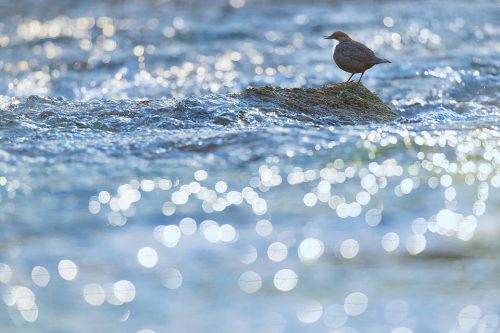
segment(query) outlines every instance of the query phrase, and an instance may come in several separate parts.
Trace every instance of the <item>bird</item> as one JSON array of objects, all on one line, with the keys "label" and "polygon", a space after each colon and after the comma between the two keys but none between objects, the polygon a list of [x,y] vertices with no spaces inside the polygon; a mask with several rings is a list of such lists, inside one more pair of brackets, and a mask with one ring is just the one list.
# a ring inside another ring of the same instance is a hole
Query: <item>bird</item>
[{"label": "bird", "polygon": [[328,36],[324,36],[324,39],[337,40],[339,43],[333,48],[332,53],[333,59],[339,68],[352,74],[346,82],[350,81],[354,74],[361,73],[361,75],[358,82],[360,82],[366,70],[367,70],[377,64],[387,63],[391,63],[389,60],[376,57],[373,51],[363,44],[352,39],[345,33],[341,31],[337,31]]}]

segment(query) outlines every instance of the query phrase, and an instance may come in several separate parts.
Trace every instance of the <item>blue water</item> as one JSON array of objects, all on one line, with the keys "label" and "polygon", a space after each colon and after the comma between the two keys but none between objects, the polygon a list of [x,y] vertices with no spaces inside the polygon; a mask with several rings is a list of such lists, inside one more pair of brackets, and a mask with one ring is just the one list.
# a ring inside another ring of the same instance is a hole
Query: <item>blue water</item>
[{"label": "blue water", "polygon": [[[498,1],[390,1],[310,2],[233,0],[229,1],[31,1],[1,2],[0,24],[0,332],[327,332],[497,332],[500,328],[500,264],[499,249],[500,183],[499,76],[500,26]],[[390,59],[393,64],[376,66],[365,74],[362,82],[399,113],[396,120],[387,124],[342,124],[334,114],[321,118],[284,109],[273,111],[238,93],[250,86],[315,87],[348,79],[331,61],[331,44],[321,37],[339,29],[371,47],[381,57]]]}]

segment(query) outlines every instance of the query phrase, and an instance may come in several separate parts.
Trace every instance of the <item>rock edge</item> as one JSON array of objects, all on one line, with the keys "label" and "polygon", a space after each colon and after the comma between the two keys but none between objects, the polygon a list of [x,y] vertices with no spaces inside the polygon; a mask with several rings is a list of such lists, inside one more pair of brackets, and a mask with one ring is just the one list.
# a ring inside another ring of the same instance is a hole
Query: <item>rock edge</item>
[{"label": "rock edge", "polygon": [[316,88],[283,88],[267,86],[247,88],[239,95],[251,105],[265,111],[281,113],[279,112],[294,111],[309,116],[308,118],[320,120],[324,116],[332,116],[332,113],[341,123],[348,124],[352,124],[372,122],[386,122],[394,120],[398,115],[374,93],[369,90],[360,83],[351,82],[349,83],[337,83]]}]

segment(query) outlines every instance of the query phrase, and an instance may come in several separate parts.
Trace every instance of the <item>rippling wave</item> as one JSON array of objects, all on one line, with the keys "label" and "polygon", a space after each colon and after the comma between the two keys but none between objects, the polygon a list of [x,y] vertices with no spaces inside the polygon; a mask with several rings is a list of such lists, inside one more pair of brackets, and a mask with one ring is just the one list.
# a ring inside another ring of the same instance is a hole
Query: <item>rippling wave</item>
[{"label": "rippling wave", "polygon": [[[498,1],[348,1],[262,1],[258,0],[174,1],[24,1],[0,2],[0,315],[0,332],[45,332],[66,331],[157,333],[162,332],[364,332],[497,332],[500,323],[498,238],[500,206],[499,12]],[[348,78],[331,62],[331,45],[321,36],[342,29],[393,63],[369,70],[362,82],[397,114],[379,122],[362,112],[341,116],[351,105],[328,107],[298,99],[296,107],[281,98],[292,92],[300,95]]]}]

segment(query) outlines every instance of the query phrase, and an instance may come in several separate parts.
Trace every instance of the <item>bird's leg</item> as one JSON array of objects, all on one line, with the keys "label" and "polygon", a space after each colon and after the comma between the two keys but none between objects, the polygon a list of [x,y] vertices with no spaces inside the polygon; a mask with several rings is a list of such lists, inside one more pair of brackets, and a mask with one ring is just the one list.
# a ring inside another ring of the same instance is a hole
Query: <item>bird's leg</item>
[{"label": "bird's leg", "polygon": [[359,84],[361,80],[364,74],[364,73],[363,71],[358,81]]},{"label": "bird's leg", "polygon": [[348,80],[347,79],[346,83],[350,82],[351,78],[353,77],[354,73],[352,73]]}]

